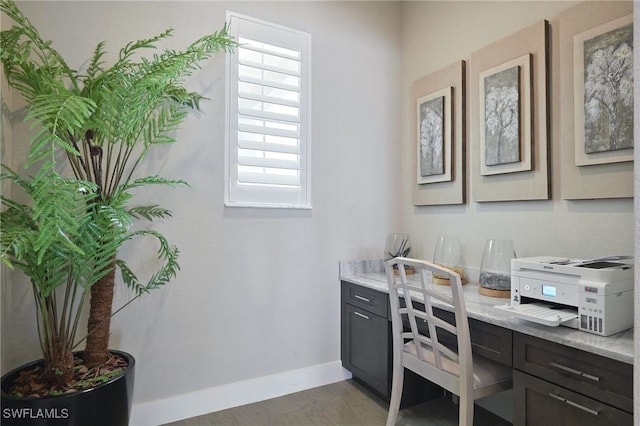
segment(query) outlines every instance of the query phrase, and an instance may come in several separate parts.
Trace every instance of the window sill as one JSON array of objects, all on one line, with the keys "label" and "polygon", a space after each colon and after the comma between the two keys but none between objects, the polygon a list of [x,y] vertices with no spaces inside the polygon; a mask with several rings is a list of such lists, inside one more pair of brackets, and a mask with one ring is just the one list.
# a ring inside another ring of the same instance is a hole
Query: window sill
[{"label": "window sill", "polygon": [[299,204],[277,203],[260,203],[238,202],[229,202],[227,201],[224,203],[225,207],[238,208],[256,208],[279,209],[292,209],[307,210],[311,210],[312,208],[311,204]]}]

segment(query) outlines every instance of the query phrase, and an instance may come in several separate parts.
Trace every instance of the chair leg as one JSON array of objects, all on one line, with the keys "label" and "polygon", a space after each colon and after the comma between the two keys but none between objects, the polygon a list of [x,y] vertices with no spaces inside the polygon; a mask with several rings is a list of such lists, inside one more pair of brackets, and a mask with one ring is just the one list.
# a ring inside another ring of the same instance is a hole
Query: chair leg
[{"label": "chair leg", "polygon": [[459,402],[459,426],[473,426],[474,408],[474,398],[464,395],[460,395]]},{"label": "chair leg", "polygon": [[396,421],[399,410],[402,395],[404,376],[404,367],[398,362],[394,362],[394,366],[392,382],[392,387],[391,398],[389,407],[389,411],[387,419],[386,426],[394,426]]}]

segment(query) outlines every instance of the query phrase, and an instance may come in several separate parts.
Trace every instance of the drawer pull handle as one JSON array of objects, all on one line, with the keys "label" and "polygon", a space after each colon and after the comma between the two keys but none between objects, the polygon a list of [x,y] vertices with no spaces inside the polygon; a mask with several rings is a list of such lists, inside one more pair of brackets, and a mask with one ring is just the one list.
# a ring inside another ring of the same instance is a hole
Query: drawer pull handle
[{"label": "drawer pull handle", "polygon": [[550,362],[549,364],[553,367],[560,369],[567,372],[589,379],[593,381],[599,382],[600,378],[583,372],[554,362]]},{"label": "drawer pull handle", "polygon": [[364,319],[368,320],[371,319],[367,316],[356,311],[353,312],[353,313],[358,316]]},{"label": "drawer pull handle", "polygon": [[548,395],[553,398],[560,401],[579,409],[586,412],[596,416],[599,415],[599,411],[586,407],[585,406],[567,399],[563,397],[553,393],[549,393]]},{"label": "drawer pull handle", "polygon": [[471,342],[472,348],[477,348],[483,350],[488,351],[495,354],[499,354],[501,353],[499,350],[483,345],[476,343]]},{"label": "drawer pull handle", "polygon": [[367,298],[361,296],[357,294],[354,295],[355,298],[365,302],[370,303],[370,300]]}]

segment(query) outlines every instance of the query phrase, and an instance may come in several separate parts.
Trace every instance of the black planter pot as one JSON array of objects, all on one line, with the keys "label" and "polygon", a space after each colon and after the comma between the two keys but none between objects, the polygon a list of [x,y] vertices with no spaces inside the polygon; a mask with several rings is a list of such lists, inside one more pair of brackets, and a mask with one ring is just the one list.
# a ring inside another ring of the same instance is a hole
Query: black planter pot
[{"label": "black planter pot", "polygon": [[37,398],[25,398],[8,395],[5,391],[22,370],[42,364],[42,360],[36,361],[18,368],[4,375],[1,380],[1,426],[128,426],[133,394],[135,366],[135,358],[126,352],[110,351],[127,359],[128,367],[123,374],[94,388],[66,395]]}]

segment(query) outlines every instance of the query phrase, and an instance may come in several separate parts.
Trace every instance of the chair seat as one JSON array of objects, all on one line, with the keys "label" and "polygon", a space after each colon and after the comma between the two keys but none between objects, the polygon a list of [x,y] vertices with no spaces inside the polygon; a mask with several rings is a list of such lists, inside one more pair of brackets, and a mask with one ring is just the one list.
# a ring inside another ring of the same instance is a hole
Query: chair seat
[{"label": "chair seat", "polygon": [[[486,358],[474,354],[473,361],[473,375],[474,389],[499,383],[512,380],[512,369]],[[446,357],[442,356],[441,358],[443,370],[457,377],[459,376],[459,366],[457,362]],[[435,362],[432,348],[423,344],[423,353],[427,362],[435,367]],[[418,358],[415,342],[411,341],[404,345],[404,352],[416,358]]]}]

